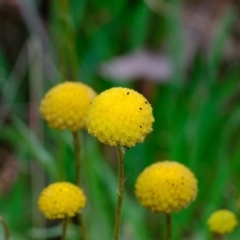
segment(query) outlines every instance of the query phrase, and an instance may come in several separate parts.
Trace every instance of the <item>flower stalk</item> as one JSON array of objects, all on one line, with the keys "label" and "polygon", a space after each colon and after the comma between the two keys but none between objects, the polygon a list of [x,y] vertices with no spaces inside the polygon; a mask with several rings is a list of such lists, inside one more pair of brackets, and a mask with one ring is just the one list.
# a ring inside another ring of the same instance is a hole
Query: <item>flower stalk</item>
[{"label": "flower stalk", "polygon": [[124,195],[124,154],[125,152],[123,147],[119,146],[117,147],[118,151],[118,189],[117,193],[118,197],[116,213],[115,217],[114,236],[114,240],[118,240],[119,238],[120,229],[121,223],[121,218],[122,206]]},{"label": "flower stalk", "polygon": [[66,235],[67,229],[68,219],[66,215],[63,219],[62,224],[62,235],[61,240],[65,240],[66,239]]},{"label": "flower stalk", "polygon": [[5,220],[1,215],[0,218],[0,223],[2,224],[4,232],[4,240],[8,240],[10,235],[10,234],[7,224]]},{"label": "flower stalk", "polygon": [[166,240],[171,240],[171,235],[172,225],[172,221],[171,214],[169,213],[164,214],[166,215]]},{"label": "flower stalk", "polygon": [[80,149],[81,151],[80,146],[80,141],[79,136],[77,131],[74,131],[73,133],[72,131],[73,137],[74,152],[75,158],[75,183],[78,187],[80,184]]},{"label": "flower stalk", "polygon": [[[75,183],[78,187],[80,184],[80,157],[81,151],[80,144],[80,140],[78,132],[74,131],[76,132],[72,132],[73,136],[74,151],[75,159]],[[82,238],[83,240],[87,240],[87,232],[85,223],[83,217],[82,213],[78,213],[78,220],[81,231]]]},{"label": "flower stalk", "polygon": [[83,220],[83,216],[82,213],[79,213],[78,216],[79,225],[81,229],[82,240],[87,240],[87,231],[84,219]]},{"label": "flower stalk", "polygon": [[225,240],[226,239],[226,235],[222,234],[214,233],[212,235],[212,239],[215,240]]}]

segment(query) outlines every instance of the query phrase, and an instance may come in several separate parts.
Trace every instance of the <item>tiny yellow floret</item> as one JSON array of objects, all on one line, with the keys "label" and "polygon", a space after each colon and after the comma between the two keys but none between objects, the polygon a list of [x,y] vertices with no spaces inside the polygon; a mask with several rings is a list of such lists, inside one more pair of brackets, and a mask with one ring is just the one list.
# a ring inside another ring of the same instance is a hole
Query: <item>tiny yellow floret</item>
[{"label": "tiny yellow floret", "polygon": [[101,142],[113,146],[124,146],[131,147],[144,140],[147,134],[152,131],[152,123],[154,122],[154,118],[152,114],[152,107],[143,95],[131,89],[126,88],[116,87],[117,88],[112,88],[103,92],[94,98],[88,110],[86,123],[88,132],[97,138]]},{"label": "tiny yellow floret", "polygon": [[51,219],[63,219],[65,216],[72,217],[84,207],[86,202],[86,198],[83,192],[80,188],[73,184],[66,182],[60,182],[51,184],[41,192],[38,201],[38,206],[40,210],[45,216],[46,218]]},{"label": "tiny yellow floret", "polygon": [[61,130],[68,129],[72,131],[77,131],[85,126],[86,114],[90,103],[92,99],[96,95],[94,91],[88,86],[82,83],[78,82],[74,82],[66,81],[55,86],[48,91],[42,100],[40,106],[40,111],[43,117],[48,123],[50,127]]},{"label": "tiny yellow floret", "polygon": [[154,212],[162,212],[166,213],[177,212],[182,209],[188,206],[196,197],[198,190],[197,184],[197,180],[192,172],[184,165],[174,161],[164,161],[155,163],[144,169],[144,170],[139,176],[136,182],[135,189],[136,195],[140,202],[143,206],[148,208]]},{"label": "tiny yellow floret", "polygon": [[238,225],[238,221],[236,215],[231,211],[223,209],[219,210],[218,210],[211,214],[207,221],[210,231],[214,232],[215,233],[223,235],[223,234],[232,232],[237,225]]}]

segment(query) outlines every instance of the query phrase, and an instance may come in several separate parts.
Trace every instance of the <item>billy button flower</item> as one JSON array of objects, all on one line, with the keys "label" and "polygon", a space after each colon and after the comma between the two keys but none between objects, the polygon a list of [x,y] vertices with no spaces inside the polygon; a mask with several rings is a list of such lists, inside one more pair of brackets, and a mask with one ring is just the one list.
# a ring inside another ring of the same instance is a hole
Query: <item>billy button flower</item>
[{"label": "billy button flower", "polygon": [[51,219],[63,219],[65,216],[72,217],[85,206],[86,198],[83,192],[80,188],[73,184],[66,182],[60,182],[51,184],[41,192],[38,202],[39,209],[42,211],[46,218]]},{"label": "billy button flower", "polygon": [[124,190],[124,146],[129,147],[133,147],[138,143],[143,142],[147,134],[149,134],[152,130],[152,125],[154,121],[154,118],[152,114],[152,107],[143,95],[131,89],[119,87],[112,88],[103,92],[94,98],[89,108],[87,115],[86,125],[89,133],[96,137],[101,142],[111,146],[117,146],[118,152],[118,200],[115,219],[114,234],[114,240],[118,240],[119,238],[121,213]]},{"label": "billy button flower", "polygon": [[60,182],[51,184],[41,192],[38,201],[38,206],[40,210],[45,216],[46,218],[51,219],[63,219],[63,230],[62,239],[65,239],[67,221],[67,217],[71,217],[75,216],[78,212],[82,210],[86,202],[86,198],[82,190],[77,186],[73,184],[66,182]]},{"label": "billy button flower", "polygon": [[136,182],[135,189],[136,195],[140,202],[143,206],[148,208],[154,212],[162,212],[166,214],[167,220],[167,239],[170,239],[171,235],[171,220],[170,213],[177,212],[186,207],[196,198],[198,190],[197,180],[192,172],[184,165],[174,161],[163,161],[151,165],[144,170],[139,176]]},{"label": "billy button flower", "polygon": [[87,114],[87,121],[86,121],[88,132],[99,139],[99,141],[108,145],[115,146],[124,146],[131,147],[144,140],[147,134],[152,131],[152,124],[154,120],[152,113],[152,107],[144,97],[143,95],[131,89],[118,87],[116,88],[112,88],[103,92],[94,98]]},{"label": "billy button flower", "polygon": [[43,117],[52,128],[61,130],[68,129],[73,132],[79,130],[85,126],[86,113],[88,109],[90,102],[95,95],[95,92],[88,86],[82,83],[78,82],[72,82],[66,81],[55,86],[48,91],[42,100],[40,106],[40,111]]},{"label": "billy button flower", "polygon": [[208,226],[211,232],[212,232],[218,235],[223,235],[227,233],[231,233],[238,224],[238,221],[236,215],[231,211],[225,209],[221,209],[212,213],[209,217],[207,221]]}]

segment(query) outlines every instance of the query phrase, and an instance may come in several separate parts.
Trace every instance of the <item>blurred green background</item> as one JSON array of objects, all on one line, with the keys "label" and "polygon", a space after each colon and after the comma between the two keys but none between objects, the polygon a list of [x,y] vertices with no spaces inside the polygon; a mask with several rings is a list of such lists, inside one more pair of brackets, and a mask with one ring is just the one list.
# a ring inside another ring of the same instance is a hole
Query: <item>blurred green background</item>
[{"label": "blurred green background", "polygon": [[[117,0],[113,1],[103,0],[96,1],[76,0],[32,0],[12,1],[2,0],[0,4],[0,213],[6,220],[11,230],[11,240],[40,239],[60,239],[61,228],[58,221],[46,221],[37,208],[37,199],[42,189],[51,182],[62,180],[74,181],[74,158],[71,134],[66,131],[61,132],[50,129],[42,119],[38,111],[40,101],[46,91],[59,82],[66,80],[78,80],[90,85],[99,93],[113,86],[120,86],[132,88],[142,93],[152,105],[155,121],[152,132],[143,143],[131,148],[125,155],[125,166],[126,176],[122,226],[122,240],[148,240],[165,239],[165,220],[163,215],[152,213],[140,206],[134,194],[134,186],[137,177],[144,168],[154,162],[168,159],[178,161],[186,165],[195,173],[199,183],[199,192],[196,200],[186,209],[173,215],[173,239],[205,240],[211,238],[205,221],[211,213],[220,208],[227,208],[239,215],[238,201],[239,197],[240,167],[240,110],[239,106],[240,86],[240,44],[239,11],[237,1],[217,0],[203,1]],[[112,238],[117,186],[117,162],[116,149],[101,144],[84,130],[81,132],[82,186],[88,198],[88,202],[84,213],[87,223],[90,240],[102,239],[107,240]],[[70,240],[79,239],[76,225],[70,225],[68,231]],[[240,234],[238,226],[228,239],[236,240]]]}]

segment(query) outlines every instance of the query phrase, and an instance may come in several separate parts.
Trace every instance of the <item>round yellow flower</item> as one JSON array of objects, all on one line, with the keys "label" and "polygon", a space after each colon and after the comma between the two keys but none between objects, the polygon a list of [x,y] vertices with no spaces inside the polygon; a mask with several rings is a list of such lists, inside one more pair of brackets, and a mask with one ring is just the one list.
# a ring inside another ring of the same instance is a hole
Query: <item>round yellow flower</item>
[{"label": "round yellow flower", "polygon": [[136,182],[135,188],[135,192],[137,197],[142,205],[148,208],[154,212],[162,212],[167,213],[176,212],[188,206],[196,197],[198,189],[197,184],[197,180],[192,172],[185,166],[177,162],[171,161],[164,161],[153,164],[145,169],[139,176]]},{"label": "round yellow flower", "polygon": [[48,123],[50,127],[61,130],[68,129],[72,131],[76,131],[84,127],[85,123],[86,114],[90,103],[92,99],[95,95],[95,92],[91,88],[84,84],[79,82],[72,82],[66,81],[66,82],[58,84],[48,91],[41,102],[40,111],[43,117]]},{"label": "round yellow flower", "polygon": [[39,208],[46,218],[51,219],[63,219],[65,216],[72,217],[85,206],[86,200],[86,198],[83,192],[80,188],[73,184],[66,182],[57,182],[59,183],[54,183],[50,185],[42,191],[39,198],[38,203]]},{"label": "round yellow flower", "polygon": [[126,88],[116,87],[105,91],[93,99],[92,103],[88,110],[86,123],[89,133],[98,138],[100,142],[113,146],[124,146],[131,147],[144,140],[145,136],[152,131],[152,123],[154,122],[154,118],[152,114],[152,107],[144,97],[139,93],[133,90]]},{"label": "round yellow flower", "polygon": [[228,210],[222,209],[217,211],[216,211],[210,215],[210,216],[207,221],[210,231],[214,232],[218,234],[223,234],[232,232],[237,225],[238,225],[238,221],[236,215],[232,212]]}]

